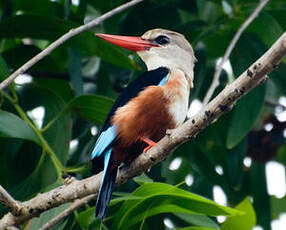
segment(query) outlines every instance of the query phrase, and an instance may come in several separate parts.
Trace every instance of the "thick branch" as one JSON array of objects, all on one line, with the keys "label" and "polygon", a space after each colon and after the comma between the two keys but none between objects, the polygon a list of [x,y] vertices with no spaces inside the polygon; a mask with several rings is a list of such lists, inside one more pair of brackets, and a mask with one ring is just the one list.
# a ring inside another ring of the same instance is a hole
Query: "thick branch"
[{"label": "thick branch", "polygon": [[252,13],[248,18],[242,25],[236,33],[235,35],[228,46],[226,51],[222,60],[216,67],[213,79],[211,84],[209,88],[203,101],[203,105],[207,104],[211,98],[216,88],[218,87],[219,83],[219,77],[222,71],[224,63],[229,59],[231,53],[242,34],[245,30],[258,15],[261,11],[266,5],[269,1],[270,0],[261,0],[260,2]]},{"label": "thick branch", "polygon": [[19,202],[13,199],[13,197],[11,197],[9,193],[0,185],[0,200],[8,209],[13,215],[17,215],[18,212],[20,207],[19,206]]},{"label": "thick branch", "polygon": [[[253,64],[233,82],[226,86],[226,88],[205,107],[205,110],[201,111],[178,128],[173,130],[161,140],[152,148],[146,153],[142,154],[129,166],[121,168],[120,167],[116,181],[117,185],[124,183],[129,179],[141,174],[170,155],[176,147],[190,139],[215,120],[230,109],[235,102],[253,88],[265,81],[265,76],[271,72],[281,61],[286,54],[286,33],[284,33],[266,53]],[[35,216],[39,216],[42,212],[65,203],[74,201],[92,194],[97,194],[101,183],[102,172],[94,176],[80,181],[75,181],[67,185],[64,185],[43,194],[39,194],[30,200],[21,203],[21,209],[18,216],[14,216],[10,213],[6,214],[0,221],[0,229],[4,229],[10,226],[16,226]]]},{"label": "thick branch", "polygon": [[34,57],[13,73],[6,79],[2,82],[0,84],[0,90],[2,90],[8,86],[18,75],[22,74],[42,59],[48,55],[55,49],[62,44],[72,37],[77,35],[89,29],[98,25],[107,19],[145,0],[133,0],[116,8],[108,12],[97,18],[86,24],[71,30],[67,33],[63,35],[58,39],[52,43],[45,49]]}]

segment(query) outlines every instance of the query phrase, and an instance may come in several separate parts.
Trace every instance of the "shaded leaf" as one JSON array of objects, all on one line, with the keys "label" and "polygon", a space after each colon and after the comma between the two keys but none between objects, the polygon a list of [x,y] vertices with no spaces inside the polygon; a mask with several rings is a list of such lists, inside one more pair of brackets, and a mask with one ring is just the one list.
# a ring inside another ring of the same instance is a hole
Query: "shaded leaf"
[{"label": "shaded leaf", "polygon": [[59,79],[55,79],[49,78],[45,79],[41,78],[34,78],[33,81],[35,84],[41,88],[47,89],[55,94],[60,97],[67,103],[73,99],[74,97],[74,93],[72,89],[71,90],[71,86],[68,81],[63,80]]},{"label": "shaded leaf", "polygon": [[250,92],[237,103],[233,110],[231,122],[227,132],[228,136],[227,137],[226,145],[229,150],[234,147],[241,142],[244,137],[246,136],[253,126],[261,111],[262,107],[264,103],[265,89],[265,84],[256,88]]},{"label": "shaded leaf", "polygon": [[[22,179],[19,183],[13,184],[13,186],[9,191],[12,196],[18,200],[25,200],[40,192],[44,192],[48,190],[50,189],[48,188],[54,188],[59,186],[63,184],[62,183],[58,181],[56,175],[54,166],[47,154],[42,153],[41,157],[40,158],[37,162],[35,168],[32,173],[23,180]],[[48,177],[46,176],[49,175]]]},{"label": "shaded leaf", "polygon": [[280,93],[284,94],[285,96],[286,92],[286,81],[285,77],[286,71],[286,64],[282,63],[281,62],[277,69],[273,71],[270,75],[270,80],[274,82],[276,87],[279,89]]},{"label": "shaded leaf", "polygon": [[80,212],[77,216],[76,214],[76,220],[79,225],[83,230],[88,229],[91,223],[94,218],[95,212],[95,207],[91,207],[93,208],[89,208],[84,211]]},{"label": "shaded leaf", "polygon": [[1,81],[5,79],[9,76],[10,72],[6,62],[2,56],[0,56],[0,79]]},{"label": "shaded leaf", "polygon": [[[265,91],[266,89],[265,84],[258,87],[251,91],[239,101],[234,108],[232,112],[232,119],[227,131],[227,136],[226,145],[228,149],[235,147],[247,134],[251,129],[258,117],[261,111],[262,107],[264,103]],[[265,48],[261,44],[260,40],[255,37],[251,36],[242,36],[231,56],[231,62],[233,67],[234,73],[238,76],[250,66],[263,52]],[[243,50],[243,55],[241,55],[241,50]],[[236,89],[239,90],[244,90],[242,89]]]},{"label": "shaded leaf", "polygon": [[217,215],[235,215],[241,213],[231,208],[221,206],[217,204],[212,201],[202,197],[183,190],[171,185],[160,183],[148,183],[141,186],[131,194],[134,196],[138,196],[143,198],[140,200],[129,200],[124,203],[118,212],[118,213],[113,224],[118,229],[125,229],[141,221],[147,217],[155,215],[161,213],[166,213],[170,212],[177,213],[184,213],[193,214],[197,213],[216,216]]},{"label": "shaded leaf", "polygon": [[[21,99],[20,102],[21,107],[26,111],[34,109],[40,106],[44,107],[44,111],[43,126],[44,127],[60,113],[64,109],[66,104],[64,100],[48,89],[40,87],[32,83],[26,84],[20,88],[19,93]],[[44,138],[63,164],[66,162],[68,155],[67,155],[69,148],[69,143],[71,135],[71,118],[70,114],[62,114],[43,134]]]},{"label": "shaded leaf", "polygon": [[265,12],[261,12],[258,17],[253,21],[247,29],[247,32],[256,33],[269,48],[282,34],[283,30],[279,24],[279,22],[271,15]]},{"label": "shaded leaf", "polygon": [[271,204],[272,218],[273,219],[274,219],[278,218],[281,213],[285,213],[286,209],[286,196],[283,196],[285,197],[279,199],[279,198],[272,196],[270,199]]},{"label": "shaded leaf", "polygon": [[[41,216],[37,218],[33,218],[32,223],[29,227],[28,229],[31,230],[37,230],[39,229],[45,224],[64,211],[68,208],[69,208],[70,204],[68,203],[67,203],[60,206],[47,211],[42,214],[41,215]],[[63,222],[63,225],[60,225],[60,228],[58,223],[56,226],[58,227],[55,229],[59,230],[63,229],[67,221],[63,219],[60,223]]]},{"label": "shaded leaf", "polygon": [[82,70],[82,65],[81,63],[82,57],[80,52],[76,50],[71,48],[70,50],[69,48],[69,66],[68,64],[69,73],[71,81],[71,84],[75,92],[76,96],[78,96],[82,94],[83,92],[83,82],[81,70]]},{"label": "shaded leaf", "polygon": [[56,1],[36,0],[38,1],[30,0],[24,0],[26,1],[18,0],[14,0],[15,10],[27,13],[34,13],[40,15],[49,15],[47,16],[53,15],[59,17],[63,17],[63,5]]},{"label": "shaded leaf", "polygon": [[[36,39],[40,39],[52,41],[56,39],[71,29],[79,26],[78,24],[65,20],[53,17],[46,16],[32,15],[26,15],[19,15],[8,19],[0,23],[0,38],[24,38],[28,37]],[[63,46],[71,46],[76,49],[82,50],[85,55],[95,55],[100,56],[104,60],[120,66],[125,68],[138,69],[136,65],[121,49],[110,44],[98,38],[90,31],[86,31],[71,39],[66,42]],[[39,24],[42,27],[38,27]],[[33,28],[39,28],[36,30]]]},{"label": "shaded leaf", "polygon": [[251,194],[253,198],[253,205],[255,209],[257,218],[257,225],[263,226],[262,227],[266,230],[270,230],[271,228],[271,215],[270,202],[270,198],[267,191],[267,186],[265,168],[265,164],[255,163],[254,163],[250,169],[250,177],[249,186],[251,190]]},{"label": "shaded leaf", "polygon": [[[24,63],[28,61],[36,55],[42,50],[37,47],[32,45],[25,45],[21,44],[9,49],[2,53],[2,55],[5,59],[10,68],[15,69],[16,69],[22,66],[23,64]],[[49,56],[40,61],[39,62],[31,68],[31,70],[40,71],[57,71],[61,70],[61,69],[56,61],[54,60]],[[21,55],[18,54],[21,53]]]},{"label": "shaded leaf", "polygon": [[144,173],[143,174],[132,179],[134,180],[134,181],[140,185],[147,183],[150,183],[154,181]]},{"label": "shaded leaf", "polygon": [[40,141],[38,137],[35,133],[30,126],[28,126],[26,122],[21,119],[17,116],[11,113],[1,110],[0,111],[0,137],[10,137],[24,139],[32,141],[40,145]]},{"label": "shaded leaf", "polygon": [[177,213],[173,214],[175,215],[186,222],[192,225],[200,226],[203,227],[207,228],[218,229],[220,228],[218,224],[216,224],[213,220],[206,216],[202,215],[194,215],[183,213]]},{"label": "shaded leaf", "polygon": [[243,139],[237,146],[230,150],[229,151],[226,157],[227,157],[227,169],[226,171],[227,175],[228,183],[232,188],[237,189],[241,187],[241,185],[243,178],[244,173],[243,162],[247,152],[247,143],[246,139]]},{"label": "shaded leaf", "polygon": [[230,230],[228,229],[235,230],[240,230],[242,229],[247,230],[251,230],[256,224],[256,215],[253,207],[251,203],[249,198],[245,198],[242,202],[235,207],[238,210],[240,210],[244,212],[244,214],[231,217],[228,217],[226,221],[223,224],[221,229],[224,230]]},{"label": "shaded leaf", "polygon": [[107,115],[113,104],[113,100],[103,96],[93,95],[84,95],[78,97],[74,99],[67,105],[66,109],[74,112],[80,116],[84,118],[94,122],[98,124],[102,124],[105,120]]},{"label": "shaded leaf", "polygon": [[181,228],[177,228],[174,230],[212,230],[216,228],[199,227],[195,226],[191,227],[187,227]]}]

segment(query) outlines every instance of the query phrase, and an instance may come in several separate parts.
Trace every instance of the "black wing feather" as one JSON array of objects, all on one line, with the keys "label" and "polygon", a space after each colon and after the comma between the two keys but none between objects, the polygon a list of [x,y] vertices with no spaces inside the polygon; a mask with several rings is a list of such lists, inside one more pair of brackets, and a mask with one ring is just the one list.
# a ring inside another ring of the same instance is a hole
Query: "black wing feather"
[{"label": "black wing feather", "polygon": [[101,132],[104,131],[110,126],[111,118],[114,114],[116,110],[120,107],[124,106],[127,102],[138,95],[140,91],[141,91],[145,88],[152,85],[158,85],[162,79],[168,75],[169,69],[168,69],[164,67],[161,67],[154,70],[148,71],[147,71],[137,78],[137,79],[130,83],[120,95],[115,102],[108,115],[102,128]]}]

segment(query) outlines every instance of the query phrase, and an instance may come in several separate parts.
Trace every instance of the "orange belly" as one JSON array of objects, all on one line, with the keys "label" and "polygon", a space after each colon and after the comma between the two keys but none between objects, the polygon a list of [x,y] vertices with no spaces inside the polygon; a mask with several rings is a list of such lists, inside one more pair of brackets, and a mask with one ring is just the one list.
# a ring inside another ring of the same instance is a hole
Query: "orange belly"
[{"label": "orange belly", "polygon": [[149,86],[136,97],[134,98],[124,106],[117,110],[112,119],[112,124],[116,125],[118,138],[113,147],[114,166],[118,167],[123,161],[129,164],[131,162],[140,154],[147,145],[140,140],[140,137],[145,137],[157,142],[166,135],[166,130],[175,128],[175,124],[169,112],[169,106],[170,100],[165,95],[161,86]]},{"label": "orange belly", "polygon": [[140,137],[145,137],[150,139],[156,142],[160,140],[165,134],[167,129],[171,129],[175,127],[173,120],[169,112],[169,105],[170,101],[165,95],[162,87],[158,86],[152,86],[148,87],[124,106],[118,109],[112,119],[112,124],[117,126],[117,133],[121,143],[122,147],[127,147],[133,144],[138,142]]}]

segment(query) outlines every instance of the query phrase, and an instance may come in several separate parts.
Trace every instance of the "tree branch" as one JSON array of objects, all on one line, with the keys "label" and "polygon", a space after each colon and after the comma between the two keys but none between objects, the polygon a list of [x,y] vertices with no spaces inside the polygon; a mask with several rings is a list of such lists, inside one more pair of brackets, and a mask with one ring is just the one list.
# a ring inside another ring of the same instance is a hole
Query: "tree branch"
[{"label": "tree branch", "polygon": [[231,41],[228,47],[221,62],[220,63],[216,65],[214,76],[211,84],[203,100],[203,105],[207,104],[211,98],[215,90],[219,85],[219,77],[222,71],[224,63],[229,59],[231,53],[238,41],[242,34],[245,30],[258,15],[261,11],[266,5],[269,1],[270,0],[261,0],[260,2],[252,13],[247,19],[241,26]]},{"label": "tree branch", "polygon": [[98,25],[107,19],[145,0],[133,0],[120,6],[108,12],[97,18],[86,24],[71,30],[67,33],[63,35],[58,39],[52,43],[45,49],[27,62],[21,67],[13,73],[10,76],[0,83],[0,90],[2,90],[8,86],[17,76],[24,73],[25,72],[35,64],[48,55],[55,49],[69,39],[89,29]]},{"label": "tree branch", "polygon": [[19,204],[20,203],[12,198],[14,197],[11,197],[9,193],[0,185],[0,200],[8,209],[13,215],[17,215],[20,208]]},{"label": "tree branch", "polygon": [[[224,90],[218,95],[201,111],[178,128],[172,130],[152,148],[146,153],[140,155],[128,166],[120,168],[116,180],[116,184],[119,185],[136,176],[141,174],[156,164],[162,161],[172,153],[176,147],[189,140],[207,126],[213,122],[223,114],[229,111],[235,102],[252,89],[265,81],[267,75],[281,62],[283,57],[286,56],[286,33],[284,33],[266,53],[253,64],[233,82],[226,86]],[[6,214],[0,221],[0,229],[4,229],[10,226],[16,226],[21,224],[32,217],[38,216],[43,212],[59,205],[94,194],[98,193],[101,182],[102,172],[98,174],[80,181],[75,180],[69,184],[61,186],[43,194],[39,194],[35,197],[27,201],[21,203],[21,208],[17,217],[10,213]]]},{"label": "tree branch", "polygon": [[61,213],[57,216],[51,220],[39,229],[40,230],[47,230],[51,228],[61,221],[64,218],[70,214],[75,210],[81,206],[88,203],[91,200],[97,196],[93,194],[78,200],[74,201],[69,208],[68,208]]}]

